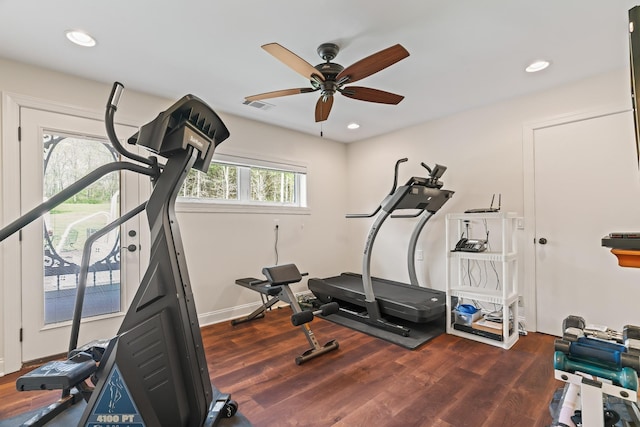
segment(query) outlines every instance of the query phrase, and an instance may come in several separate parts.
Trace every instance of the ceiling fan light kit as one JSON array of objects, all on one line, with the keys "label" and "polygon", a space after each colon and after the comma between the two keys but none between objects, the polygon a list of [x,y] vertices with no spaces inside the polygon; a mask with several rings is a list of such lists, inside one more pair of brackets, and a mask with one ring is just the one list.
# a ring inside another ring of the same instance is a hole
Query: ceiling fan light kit
[{"label": "ceiling fan light kit", "polygon": [[327,120],[333,105],[334,95],[338,92],[345,96],[362,101],[396,105],[403,100],[404,96],[372,88],[357,86],[343,86],[362,79],[380,71],[409,56],[409,52],[400,43],[373,54],[357,62],[346,68],[339,64],[331,62],[337,55],[339,51],[339,46],[333,43],[323,43],[317,49],[317,53],[325,62],[313,66],[303,59],[277,43],[270,43],[262,46],[263,49],[292,69],[311,81],[311,87],[279,90],[246,97],[246,101],[254,101],[271,98],[320,91],[320,96],[316,104],[315,113],[315,122],[321,122]]}]

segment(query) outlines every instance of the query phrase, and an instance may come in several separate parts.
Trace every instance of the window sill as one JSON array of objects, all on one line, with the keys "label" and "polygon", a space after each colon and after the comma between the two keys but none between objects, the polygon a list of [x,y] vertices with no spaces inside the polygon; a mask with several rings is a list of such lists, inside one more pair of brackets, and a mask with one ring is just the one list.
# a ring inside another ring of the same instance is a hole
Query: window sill
[{"label": "window sill", "polygon": [[311,209],[307,207],[287,206],[252,204],[227,203],[195,202],[182,202],[178,201],[175,205],[175,209],[177,213],[233,213],[256,214],[279,214],[302,215],[311,215]]}]

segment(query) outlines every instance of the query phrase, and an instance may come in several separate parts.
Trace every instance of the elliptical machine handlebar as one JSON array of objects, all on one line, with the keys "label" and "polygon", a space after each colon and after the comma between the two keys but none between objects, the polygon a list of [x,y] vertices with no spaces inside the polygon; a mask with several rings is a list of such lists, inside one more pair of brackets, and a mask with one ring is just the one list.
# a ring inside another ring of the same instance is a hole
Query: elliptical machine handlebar
[{"label": "elliptical machine handlebar", "polygon": [[140,174],[149,176],[153,181],[159,174],[160,170],[155,157],[148,158],[129,152],[122,147],[115,133],[114,122],[114,114],[124,87],[121,83],[115,81],[107,105],[105,117],[105,123],[107,135],[112,145],[121,155],[144,164],[145,166],[124,161],[116,161],[102,165],[59,192],[44,202],[40,204],[0,230],[0,243],[7,238],[24,227],[109,173],[124,170],[129,170]]},{"label": "elliptical machine handlebar", "polygon": [[108,233],[131,219],[143,211],[146,206],[146,201],[100,229],[87,238],[83,247],[79,274],[78,277],[75,304],[71,327],[70,339],[68,353],[68,357],[72,357],[72,352],[77,348],[85,294],[89,269],[89,264],[94,243],[99,239]]},{"label": "elliptical machine handlebar", "polygon": [[[408,161],[408,158],[405,157],[398,160],[395,165],[394,174],[394,179],[391,191],[390,190],[389,195],[391,195],[396,191],[398,182],[399,168],[400,164]],[[348,214],[344,217],[349,218],[369,218],[375,216],[380,210],[383,204],[380,204],[375,211],[369,214]]]},{"label": "elliptical machine handlebar", "polygon": [[153,170],[147,167],[127,162],[112,162],[101,166],[48,199],[0,230],[0,242],[4,240],[27,225],[76,194],[109,173],[122,170],[128,170],[153,177],[155,173]]},{"label": "elliptical machine handlebar", "polygon": [[115,112],[116,109],[117,111],[118,102],[119,104],[120,97],[124,89],[124,85],[117,81],[113,84],[111,93],[108,100],[107,107],[108,108],[113,108]]},{"label": "elliptical machine handlebar", "polygon": [[157,159],[153,157],[148,158],[131,152],[125,149],[121,144],[115,132],[114,119],[115,112],[124,88],[122,84],[118,82],[114,82],[108,101],[105,114],[105,124],[108,137],[115,150],[123,156],[135,161],[154,167],[157,166]]}]

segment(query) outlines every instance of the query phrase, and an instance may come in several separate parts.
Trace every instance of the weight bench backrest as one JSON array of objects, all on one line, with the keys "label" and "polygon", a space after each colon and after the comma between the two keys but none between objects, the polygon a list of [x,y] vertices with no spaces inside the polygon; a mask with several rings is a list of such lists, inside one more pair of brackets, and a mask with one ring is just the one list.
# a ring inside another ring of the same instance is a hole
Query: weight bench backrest
[{"label": "weight bench backrest", "polygon": [[284,265],[269,267],[262,268],[262,272],[270,283],[273,285],[286,285],[299,282],[302,278],[302,276],[295,264],[287,264]]}]

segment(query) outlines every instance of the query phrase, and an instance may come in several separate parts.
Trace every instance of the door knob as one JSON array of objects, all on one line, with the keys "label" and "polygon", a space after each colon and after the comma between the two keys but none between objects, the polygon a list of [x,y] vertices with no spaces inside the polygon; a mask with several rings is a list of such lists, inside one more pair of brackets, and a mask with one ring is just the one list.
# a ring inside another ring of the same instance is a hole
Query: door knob
[{"label": "door knob", "polygon": [[547,243],[547,239],[545,238],[540,238],[538,241],[539,244],[544,245]]}]

